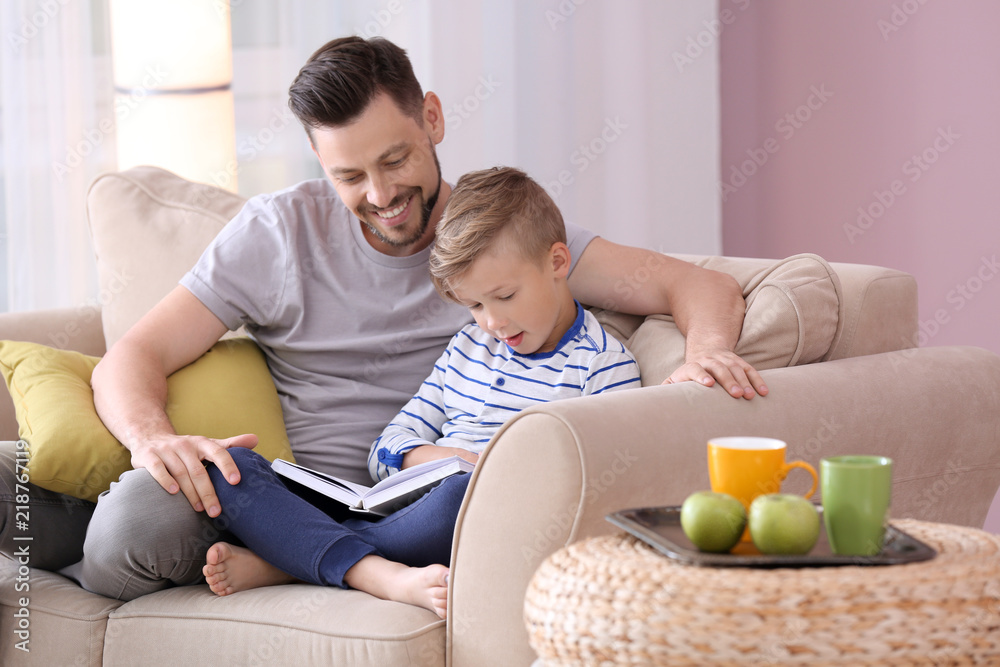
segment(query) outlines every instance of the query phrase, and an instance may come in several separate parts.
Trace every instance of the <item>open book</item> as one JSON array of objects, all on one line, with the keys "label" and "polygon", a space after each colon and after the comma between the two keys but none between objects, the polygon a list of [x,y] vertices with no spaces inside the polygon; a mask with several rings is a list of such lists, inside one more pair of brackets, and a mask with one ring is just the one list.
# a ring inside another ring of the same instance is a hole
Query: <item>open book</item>
[{"label": "open book", "polygon": [[276,473],[344,504],[354,511],[371,513],[384,516],[414,501],[443,479],[452,475],[472,471],[476,465],[456,455],[449,458],[434,460],[404,469],[370,487],[337,478],[279,458],[273,461],[272,468]]}]

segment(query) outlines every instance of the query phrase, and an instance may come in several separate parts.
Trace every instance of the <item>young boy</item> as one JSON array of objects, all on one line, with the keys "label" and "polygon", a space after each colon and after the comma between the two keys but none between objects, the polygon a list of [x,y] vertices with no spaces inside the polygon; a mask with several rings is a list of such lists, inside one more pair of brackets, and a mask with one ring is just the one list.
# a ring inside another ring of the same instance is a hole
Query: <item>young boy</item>
[{"label": "young boy", "polygon": [[[457,333],[422,386],[372,446],[368,466],[375,480],[424,461],[456,455],[475,461],[498,428],[517,412],[537,403],[640,386],[638,367],[630,353],[574,300],[567,285],[570,259],[561,213],[541,187],[522,172],[511,168],[497,168],[467,174],[458,181],[438,226],[430,260],[432,279],[442,296],[468,307],[476,321]],[[323,585],[351,586],[380,597],[424,606],[445,618],[448,568],[454,525],[469,475],[449,477],[414,503],[381,520],[334,520],[284,487],[263,458],[248,450],[232,451],[245,484],[255,489],[253,505],[221,497],[224,520],[228,528],[248,549],[220,542],[210,548],[204,574],[212,590],[220,595],[261,586],[301,580]],[[209,465],[213,481],[221,473]]]},{"label": "young boy", "polygon": [[567,285],[570,261],[562,217],[552,198],[523,172],[509,167],[468,173],[459,180],[437,232],[430,259],[431,276],[436,288],[444,297],[469,308],[475,321],[456,334],[421,388],[374,443],[368,468],[376,480],[422,461],[456,455],[475,461],[496,430],[510,417],[531,405],[639,385],[637,364],[623,345],[605,332],[592,314],[575,302]]}]

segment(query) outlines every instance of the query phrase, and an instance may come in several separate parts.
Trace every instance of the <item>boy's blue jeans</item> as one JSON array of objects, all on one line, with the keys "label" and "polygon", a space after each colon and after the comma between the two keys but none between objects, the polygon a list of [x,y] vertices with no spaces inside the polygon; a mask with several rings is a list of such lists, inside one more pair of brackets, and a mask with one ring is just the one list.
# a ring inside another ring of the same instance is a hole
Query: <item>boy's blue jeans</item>
[{"label": "boy's blue jeans", "polygon": [[223,513],[214,520],[217,527],[232,534],[257,555],[288,574],[309,583],[345,587],[344,574],[365,555],[374,554],[409,566],[420,567],[436,563],[449,565],[455,522],[470,476],[462,474],[449,477],[415,502],[384,518],[352,512],[342,505],[291,482],[286,485],[263,457],[248,449],[232,448],[228,450],[240,471],[241,482],[231,486],[212,463],[207,468],[220,500]]}]

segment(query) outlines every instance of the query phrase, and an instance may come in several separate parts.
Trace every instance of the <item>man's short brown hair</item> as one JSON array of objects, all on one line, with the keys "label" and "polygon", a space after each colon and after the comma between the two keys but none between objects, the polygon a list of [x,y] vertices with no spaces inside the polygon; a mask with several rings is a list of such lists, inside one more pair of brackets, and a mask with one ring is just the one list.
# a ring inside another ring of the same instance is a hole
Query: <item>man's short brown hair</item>
[{"label": "man's short brown hair", "polygon": [[567,241],[563,218],[556,204],[541,186],[522,171],[512,167],[495,167],[491,169],[469,172],[460,178],[450,196],[441,220],[436,228],[435,241],[430,257],[431,277],[437,290],[447,299],[457,301],[450,284],[453,278],[464,273],[479,256],[503,243],[506,248],[533,262],[541,262],[554,243]]},{"label": "man's short brown hair", "polygon": [[403,113],[422,123],[423,107],[423,92],[415,76],[409,59],[404,50],[386,39],[377,37],[368,40],[355,36],[334,39],[315,52],[302,68],[289,88],[289,107],[303,125],[311,141],[314,128],[344,126],[356,120],[378,94],[387,94]]}]

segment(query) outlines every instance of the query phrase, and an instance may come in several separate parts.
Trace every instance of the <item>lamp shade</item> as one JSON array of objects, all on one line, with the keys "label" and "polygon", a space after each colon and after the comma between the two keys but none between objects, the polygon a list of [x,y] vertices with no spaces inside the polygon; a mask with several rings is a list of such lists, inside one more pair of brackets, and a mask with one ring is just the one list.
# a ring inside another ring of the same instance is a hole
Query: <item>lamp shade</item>
[{"label": "lamp shade", "polygon": [[114,81],[117,88],[134,89],[147,84],[151,70],[158,73],[156,89],[164,91],[228,87],[232,80],[231,36],[229,3],[221,0],[110,0],[110,18]]},{"label": "lamp shade", "polygon": [[235,125],[233,97],[230,88],[232,76],[232,54],[229,3],[222,0],[109,0],[119,170],[139,165],[156,165],[193,181],[212,183],[236,191]]}]

